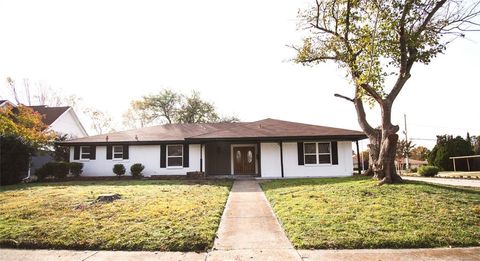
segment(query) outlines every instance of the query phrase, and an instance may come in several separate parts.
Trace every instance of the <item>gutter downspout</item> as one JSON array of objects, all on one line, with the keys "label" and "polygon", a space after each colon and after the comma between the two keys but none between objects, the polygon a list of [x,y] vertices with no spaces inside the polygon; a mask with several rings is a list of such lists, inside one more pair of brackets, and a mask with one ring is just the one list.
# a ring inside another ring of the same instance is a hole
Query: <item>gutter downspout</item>
[{"label": "gutter downspout", "polygon": [[284,178],[284,171],[283,156],[283,143],[281,142],[279,142],[280,148],[280,155],[281,171],[281,177]]},{"label": "gutter downspout", "polygon": [[203,145],[201,142],[200,147],[200,172],[203,172]]},{"label": "gutter downspout", "polygon": [[356,140],[356,144],[357,156],[357,162],[358,168],[357,166],[358,174],[359,175],[363,174],[361,173],[360,164],[361,164],[360,161],[359,146],[359,142],[360,141]]}]

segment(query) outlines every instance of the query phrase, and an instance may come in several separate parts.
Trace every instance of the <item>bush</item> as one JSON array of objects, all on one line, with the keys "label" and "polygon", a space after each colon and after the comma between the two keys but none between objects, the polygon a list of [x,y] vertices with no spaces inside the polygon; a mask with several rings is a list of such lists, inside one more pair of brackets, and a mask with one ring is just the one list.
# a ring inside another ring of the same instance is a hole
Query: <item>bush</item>
[{"label": "bush", "polygon": [[74,162],[70,162],[72,163],[69,163],[70,172],[76,177],[80,176],[82,174],[83,170],[83,163]]},{"label": "bush", "polygon": [[35,174],[40,181],[44,180],[47,177],[53,177],[56,179],[64,179],[68,174],[69,170],[69,166],[70,164],[66,162],[49,162],[45,164],[40,168],[36,170]]},{"label": "bush", "polygon": [[141,176],[141,172],[144,170],[145,166],[140,163],[137,163],[133,164],[130,168],[130,169],[132,176],[136,177],[140,177]]},{"label": "bush", "polygon": [[38,181],[42,181],[47,177],[52,175],[51,169],[48,169],[52,166],[51,165],[47,165],[48,163],[39,168],[35,171],[35,176],[37,176]]},{"label": "bush", "polygon": [[122,164],[115,164],[113,167],[113,171],[117,176],[121,176],[125,174],[126,172],[125,166]]},{"label": "bush", "polygon": [[439,168],[435,166],[428,165],[426,166],[420,166],[418,169],[418,173],[422,176],[428,177],[432,177],[438,174],[439,170]]},{"label": "bush", "polygon": [[411,168],[409,172],[413,173],[417,173],[418,169],[417,167],[413,167],[415,168]]},{"label": "bush", "polygon": [[52,162],[54,167],[54,172],[53,174],[56,179],[64,179],[68,175],[70,166],[68,162]]}]

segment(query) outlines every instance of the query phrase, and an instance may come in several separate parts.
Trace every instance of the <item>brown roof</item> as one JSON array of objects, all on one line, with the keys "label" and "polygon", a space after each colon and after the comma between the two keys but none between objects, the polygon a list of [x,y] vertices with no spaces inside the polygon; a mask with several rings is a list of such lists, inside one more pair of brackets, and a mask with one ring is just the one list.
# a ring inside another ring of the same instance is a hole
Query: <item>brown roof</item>
[{"label": "brown roof", "polygon": [[67,106],[57,107],[47,107],[46,105],[42,105],[40,106],[27,106],[37,112],[43,116],[43,120],[42,118],[43,123],[47,125],[51,125],[56,120],[71,107]]},{"label": "brown roof", "polygon": [[207,123],[185,124],[169,124],[143,128],[87,137],[62,142],[66,144],[79,143],[102,143],[107,142],[108,135],[108,142],[124,142],[147,143],[166,141],[186,141],[225,140],[240,140],[244,139],[257,140],[299,139],[318,138],[330,138],[350,140],[357,140],[367,138],[362,132],[350,130],[306,124],[270,119],[259,120],[261,121],[249,122],[227,123]]}]

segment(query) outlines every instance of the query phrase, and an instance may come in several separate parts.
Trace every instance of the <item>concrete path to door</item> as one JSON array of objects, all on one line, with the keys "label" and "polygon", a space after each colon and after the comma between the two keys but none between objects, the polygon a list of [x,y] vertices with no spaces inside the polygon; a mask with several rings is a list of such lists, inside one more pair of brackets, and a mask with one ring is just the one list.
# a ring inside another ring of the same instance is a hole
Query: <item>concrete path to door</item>
[{"label": "concrete path to door", "polygon": [[213,251],[209,252],[206,260],[301,260],[300,256],[294,248],[283,230],[272,210],[264,194],[256,180],[235,180],[224,211],[214,244]]}]

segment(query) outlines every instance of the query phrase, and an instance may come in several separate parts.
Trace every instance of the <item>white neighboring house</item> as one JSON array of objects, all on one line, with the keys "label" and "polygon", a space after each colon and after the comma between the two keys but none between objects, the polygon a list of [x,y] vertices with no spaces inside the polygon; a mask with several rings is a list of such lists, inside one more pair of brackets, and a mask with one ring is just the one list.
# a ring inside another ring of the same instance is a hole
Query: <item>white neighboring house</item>
[{"label": "white neighboring house", "polygon": [[353,174],[352,143],[367,138],[365,134],[359,131],[350,130],[291,122],[272,119],[265,119],[260,121],[250,122],[226,123],[170,124],[99,135],[59,142],[60,145],[70,146],[70,161],[84,163],[83,176],[113,176],[112,166],[119,163],[124,164],[127,170],[136,162],[145,165],[143,176],[187,175],[188,172],[203,172],[207,175],[249,175],[267,178],[302,177],[320,177],[349,176]]},{"label": "white neighboring house", "polygon": [[88,136],[88,134],[74,111],[72,107],[68,106],[55,107],[51,107],[44,105],[40,106],[27,106],[38,113],[42,115],[42,122],[48,126],[47,130],[52,130],[59,134],[63,135],[67,135],[71,138],[82,138]]},{"label": "white neighboring house", "polygon": [[[81,138],[89,136],[78,118],[72,107],[68,106],[55,107],[51,107],[44,105],[39,106],[27,106],[38,113],[42,116],[42,122],[49,127],[46,130],[56,131],[55,132],[61,135],[67,135],[68,139],[77,138]],[[37,155],[32,157],[31,164],[31,174],[34,174],[36,170],[43,165],[48,162],[53,161],[53,156],[51,151],[40,151]]]}]

